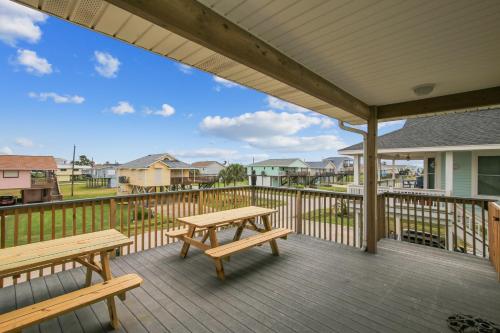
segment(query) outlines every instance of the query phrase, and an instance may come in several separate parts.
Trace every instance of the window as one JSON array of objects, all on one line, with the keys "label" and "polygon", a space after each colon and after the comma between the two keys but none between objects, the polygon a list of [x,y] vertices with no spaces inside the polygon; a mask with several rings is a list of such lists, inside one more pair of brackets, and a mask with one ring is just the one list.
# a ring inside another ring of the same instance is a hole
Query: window
[{"label": "window", "polygon": [[478,195],[487,195],[500,196],[500,156],[478,156]]},{"label": "window", "polygon": [[63,168],[59,170],[62,172],[64,172],[68,170]]},{"label": "window", "polygon": [[428,179],[427,188],[430,189],[434,189],[435,187],[435,158],[428,158],[428,162],[427,169]]},{"label": "window", "polygon": [[15,170],[4,170],[3,173],[3,178],[19,178],[19,171]]}]

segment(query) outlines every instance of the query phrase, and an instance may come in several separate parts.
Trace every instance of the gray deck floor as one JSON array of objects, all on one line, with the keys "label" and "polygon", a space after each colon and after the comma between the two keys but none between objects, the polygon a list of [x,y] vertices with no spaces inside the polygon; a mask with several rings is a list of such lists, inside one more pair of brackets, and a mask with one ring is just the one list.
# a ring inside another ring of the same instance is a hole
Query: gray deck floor
[{"label": "gray deck floor", "polygon": [[[415,332],[449,332],[445,320],[449,315],[459,312],[481,316],[500,323],[500,283],[496,282],[494,272],[487,261],[480,259],[421,246],[386,240],[379,243],[380,253],[374,256],[363,253],[358,250],[303,236],[291,235],[287,241],[279,240],[281,257],[272,257],[268,244],[234,256],[225,266],[227,281],[221,282],[216,279],[213,262],[198,250],[192,249],[187,259],[179,259],[179,243],[119,258],[112,260],[112,270],[114,275],[136,272],[144,278],[144,286],[128,293],[126,301],[116,300],[122,332]],[[84,273],[80,268],[0,289],[0,313],[76,289],[84,283]],[[26,332],[99,332],[110,330],[106,305],[102,302],[30,328]],[[221,238],[231,237],[233,233],[226,233]]]}]

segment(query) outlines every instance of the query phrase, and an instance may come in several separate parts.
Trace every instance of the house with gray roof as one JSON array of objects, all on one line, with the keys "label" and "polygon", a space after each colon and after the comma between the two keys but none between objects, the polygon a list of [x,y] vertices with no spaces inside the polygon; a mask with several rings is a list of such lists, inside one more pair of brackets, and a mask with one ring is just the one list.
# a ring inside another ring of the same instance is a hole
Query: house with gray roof
[{"label": "house with gray roof", "polygon": [[334,164],[330,161],[325,159],[326,160],[318,161],[305,162],[309,167],[309,171],[310,175],[328,174],[332,174],[335,173],[336,168]]},{"label": "house with gray roof", "polygon": [[117,169],[119,184],[119,193],[143,193],[161,191],[174,187],[189,185],[193,183],[193,174],[196,168],[187,163],[181,161],[169,154],[164,153],[160,154],[150,154],[120,165]]},{"label": "house with gray roof", "polygon": [[247,166],[247,173],[249,177],[249,183],[252,183],[250,178],[253,172],[255,172],[257,179],[257,185],[264,186],[271,186],[275,187],[282,186],[282,178],[292,175],[304,174],[304,175],[308,174],[309,166],[305,162],[298,158],[290,158],[288,159],[269,159],[254,163]]},{"label": "house with gray roof", "polygon": [[[377,142],[379,159],[392,160],[423,160],[423,189],[448,195],[465,197],[500,198],[500,109],[490,109],[481,111],[439,115],[413,119],[408,119],[401,129],[379,136]],[[340,154],[354,156],[354,167],[359,171],[359,162],[363,152],[362,142],[340,150]]]},{"label": "house with gray roof", "polygon": [[339,156],[335,157],[329,157],[324,159],[324,161],[330,161],[335,167],[336,172],[339,173],[352,173],[353,171],[353,158],[345,156]]}]

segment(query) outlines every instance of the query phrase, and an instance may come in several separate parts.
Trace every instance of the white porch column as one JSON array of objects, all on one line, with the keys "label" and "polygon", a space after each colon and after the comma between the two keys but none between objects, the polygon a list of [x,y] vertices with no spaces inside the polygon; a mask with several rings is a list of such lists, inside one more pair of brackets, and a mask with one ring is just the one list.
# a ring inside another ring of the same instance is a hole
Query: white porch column
[{"label": "white porch column", "polygon": [[453,152],[446,152],[445,171],[445,187],[446,195],[452,195],[453,189]]},{"label": "white porch column", "polygon": [[424,158],[423,173],[423,188],[426,189],[428,188],[428,158],[426,157]]},{"label": "white porch column", "polygon": [[377,146],[376,146],[378,126],[377,113],[377,107],[371,107],[368,121],[366,146],[364,158],[364,190],[365,220],[366,226],[367,252],[372,253],[377,253],[377,242],[378,238],[377,233],[377,177]]},{"label": "white porch column", "polygon": [[382,162],[381,158],[378,158],[377,162],[378,164],[378,170],[377,177],[378,181],[380,181],[382,177]]},{"label": "white porch column", "polygon": [[396,159],[393,159],[392,162],[392,174],[393,184],[396,182],[394,182],[396,178],[395,160]]},{"label": "white porch column", "polygon": [[354,185],[359,185],[360,183],[360,155],[356,155],[355,154],[353,163],[354,177]]}]

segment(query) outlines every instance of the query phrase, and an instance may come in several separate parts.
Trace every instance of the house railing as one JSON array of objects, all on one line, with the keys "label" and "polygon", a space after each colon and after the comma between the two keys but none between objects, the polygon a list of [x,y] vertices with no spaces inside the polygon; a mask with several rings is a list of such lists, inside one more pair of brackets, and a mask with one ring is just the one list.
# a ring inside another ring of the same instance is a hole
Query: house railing
[{"label": "house railing", "polygon": [[31,187],[34,188],[48,188],[52,187],[55,181],[56,180],[52,177],[39,177],[41,178],[36,177],[32,177],[31,180]]},{"label": "house railing", "polygon": [[498,273],[498,280],[500,281],[500,203],[489,202],[489,211],[488,228],[489,232],[488,239],[489,237],[490,260],[492,264],[495,268]]},{"label": "house railing", "polygon": [[432,195],[419,195],[404,193],[396,193],[386,192],[379,195],[379,235],[389,238],[436,247],[453,251],[471,254],[483,257],[488,257],[488,206],[489,200],[474,198],[448,197]]},{"label": "house railing", "polygon": [[[430,195],[445,196],[446,192],[445,190],[431,189],[409,188],[396,187],[388,186],[378,186],[378,194],[387,193],[412,194],[417,195]],[[357,194],[362,195],[364,191],[364,186],[362,185],[349,184],[347,187],[347,192],[351,194]]]}]

